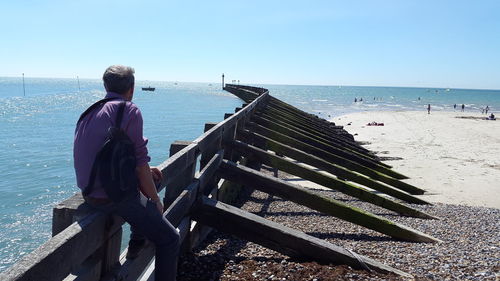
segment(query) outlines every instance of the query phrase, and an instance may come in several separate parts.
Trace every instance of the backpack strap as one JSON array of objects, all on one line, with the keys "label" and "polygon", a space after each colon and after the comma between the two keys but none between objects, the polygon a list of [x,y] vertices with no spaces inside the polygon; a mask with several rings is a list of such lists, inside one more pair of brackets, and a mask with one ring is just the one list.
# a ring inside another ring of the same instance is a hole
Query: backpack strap
[{"label": "backpack strap", "polygon": [[[91,192],[95,183],[96,174],[97,174],[98,163],[97,159],[99,159],[100,151],[96,155],[92,167],[90,175],[88,184],[82,192],[82,196],[88,196]],[[124,100],[120,102],[117,114],[115,121],[115,126],[117,129],[121,129],[121,124],[123,117],[124,111],[126,104]],[[99,105],[104,104],[109,101],[117,99],[118,98],[107,98],[109,99],[104,99],[97,102],[90,106],[81,116],[78,122],[79,122],[90,112]]]},{"label": "backpack strap", "polygon": [[119,106],[115,122],[115,126],[118,130],[119,129],[121,128],[121,124],[123,117],[124,110],[126,105],[126,101],[121,101],[119,105]]},{"label": "backpack strap", "polygon": [[82,119],[96,108],[99,106],[103,105],[108,102],[114,100],[121,99],[116,97],[115,97],[113,98],[108,98],[102,99],[96,102],[86,109],[80,116],[77,122],[77,124],[81,122]]}]

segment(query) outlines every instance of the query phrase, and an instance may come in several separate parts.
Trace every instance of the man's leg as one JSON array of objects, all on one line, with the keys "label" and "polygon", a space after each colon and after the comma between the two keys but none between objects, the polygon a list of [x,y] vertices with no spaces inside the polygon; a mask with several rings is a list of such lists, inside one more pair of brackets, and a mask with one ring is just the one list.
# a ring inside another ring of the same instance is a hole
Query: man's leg
[{"label": "man's leg", "polygon": [[156,248],[155,271],[155,280],[175,280],[177,271],[177,258],[179,250],[179,235],[176,229],[166,220],[162,216],[158,211],[154,203],[148,201],[145,207],[141,204],[138,198],[131,198],[117,204],[117,214],[123,217],[133,228],[135,235],[144,235],[147,239],[155,244]]},{"label": "man's leg", "polygon": [[[137,257],[142,249],[146,246],[146,237],[139,232],[134,226],[130,227],[131,234],[130,232],[130,237],[128,249],[126,258],[129,259],[133,259]],[[139,193],[141,205],[145,206],[146,205],[147,199],[144,195],[140,194]],[[154,179],[157,191],[161,188],[160,187],[161,180],[158,179]]]}]

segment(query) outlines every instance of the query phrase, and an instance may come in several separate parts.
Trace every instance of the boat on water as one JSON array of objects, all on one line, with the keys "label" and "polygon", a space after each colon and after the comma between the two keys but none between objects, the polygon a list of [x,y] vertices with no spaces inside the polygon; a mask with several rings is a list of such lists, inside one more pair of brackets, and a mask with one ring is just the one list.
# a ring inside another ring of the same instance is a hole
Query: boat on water
[{"label": "boat on water", "polygon": [[153,87],[142,87],[142,90],[145,91],[155,91],[155,88]]}]

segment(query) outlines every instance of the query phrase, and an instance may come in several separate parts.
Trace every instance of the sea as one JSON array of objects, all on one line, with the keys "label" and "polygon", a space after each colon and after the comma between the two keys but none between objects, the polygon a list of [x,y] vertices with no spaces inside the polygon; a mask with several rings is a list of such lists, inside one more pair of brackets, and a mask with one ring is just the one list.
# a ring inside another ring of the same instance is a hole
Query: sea
[{"label": "sea", "polygon": [[[73,166],[72,146],[75,123],[81,113],[91,104],[105,95],[101,81],[96,79],[69,79],[25,78],[23,86],[23,77],[0,77],[0,169],[0,266],[0,273],[22,257],[35,249],[51,237],[52,208],[58,203],[73,195],[77,190]],[[326,119],[350,113],[365,111],[392,111],[425,110],[430,103],[433,110],[453,111],[455,103],[458,109],[464,104],[466,112],[479,113],[488,105],[491,113],[500,114],[500,90],[488,90],[427,88],[331,86],[259,85],[252,85],[270,89],[270,94],[305,111]],[[236,107],[240,107],[243,102],[231,94],[223,91],[220,83],[198,83],[147,81],[137,81],[134,101],[142,111],[144,122],[144,133],[149,139],[148,147],[152,166],[157,165],[168,158],[170,144],[177,140],[193,140],[202,133],[205,123],[222,121],[225,113],[232,113]],[[141,87],[154,86],[155,92],[141,91]]]}]

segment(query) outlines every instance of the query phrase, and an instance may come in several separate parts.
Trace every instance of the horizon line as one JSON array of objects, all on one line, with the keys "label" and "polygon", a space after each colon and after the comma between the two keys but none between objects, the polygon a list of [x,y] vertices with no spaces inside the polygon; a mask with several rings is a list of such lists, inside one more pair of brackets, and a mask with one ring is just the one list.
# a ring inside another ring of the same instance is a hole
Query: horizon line
[{"label": "horizon line", "polygon": [[[241,83],[241,82],[235,85],[265,85],[288,86],[302,86],[325,87],[368,87],[385,88],[402,88],[441,89],[471,90],[479,90],[496,91],[500,91],[500,88],[484,88],[450,87],[421,86],[405,86],[383,85],[366,85],[332,84],[328,85],[322,84],[293,84],[271,83]],[[76,76],[74,77],[41,77],[35,76],[31,77],[25,75],[24,78],[27,79],[63,79],[67,80],[74,79],[87,80],[100,80],[103,78],[89,78]],[[221,81],[216,82],[212,81],[192,81],[170,80],[156,80],[140,79],[139,81],[161,82],[182,83],[207,83],[214,84],[221,83]],[[24,76],[21,75],[19,76],[0,76],[0,78],[22,78]],[[232,83],[224,83],[227,84],[234,84]]]}]

